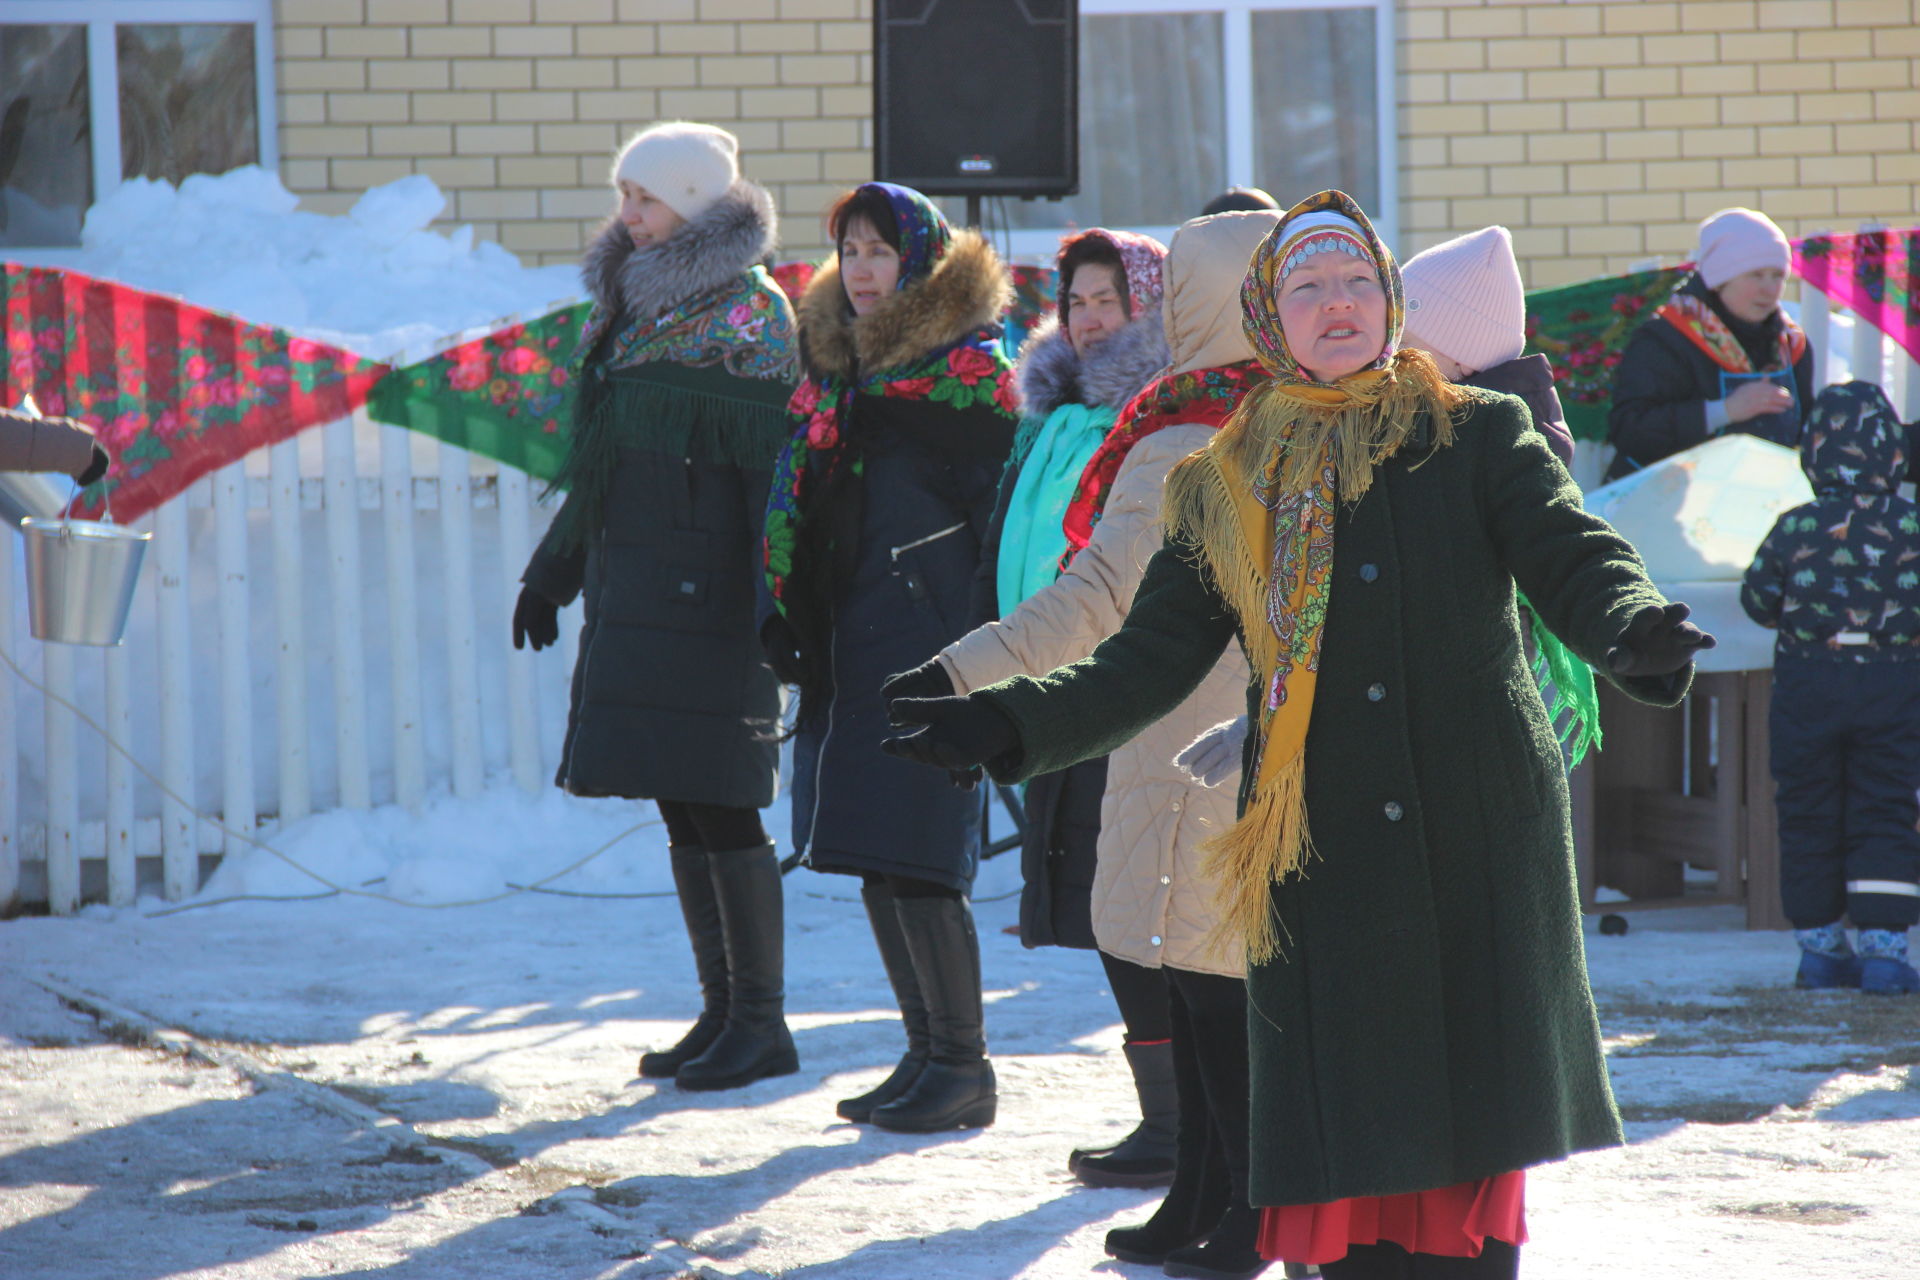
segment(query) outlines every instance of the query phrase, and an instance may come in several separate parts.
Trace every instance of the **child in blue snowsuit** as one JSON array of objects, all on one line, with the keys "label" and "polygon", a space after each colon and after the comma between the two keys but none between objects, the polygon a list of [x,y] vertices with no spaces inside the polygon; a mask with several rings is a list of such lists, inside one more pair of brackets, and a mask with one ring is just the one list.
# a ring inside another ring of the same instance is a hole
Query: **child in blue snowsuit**
[{"label": "child in blue snowsuit", "polygon": [[[1769,729],[1778,814],[1782,901],[1802,951],[1796,984],[1804,988],[1855,987],[1876,995],[1920,991],[1920,976],[1909,961],[1907,931],[1920,917],[1920,803],[1920,508],[1895,492],[1907,469],[1905,430],[1879,386],[1858,381],[1825,389],[1816,400],[1801,437],[1802,464],[1816,498],[1780,516],[1745,574],[1741,605],[1758,624],[1778,629]],[[1842,916],[1850,917],[1858,932],[1858,953],[1848,946]]]}]

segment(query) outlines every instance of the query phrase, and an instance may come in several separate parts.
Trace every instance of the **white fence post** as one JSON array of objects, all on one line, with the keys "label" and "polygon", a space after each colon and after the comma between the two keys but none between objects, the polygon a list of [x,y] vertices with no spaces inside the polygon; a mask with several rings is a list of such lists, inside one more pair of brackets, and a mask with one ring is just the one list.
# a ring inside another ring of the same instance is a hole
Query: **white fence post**
[{"label": "white fence post", "polygon": [[1800,283],[1800,322],[1807,339],[1813,362],[1813,387],[1816,394],[1829,383],[1830,302],[1827,295],[1805,280]]},{"label": "white fence post", "polygon": [[362,810],[371,804],[371,787],[367,745],[364,636],[362,624],[358,487],[354,429],[362,414],[357,410],[354,416],[329,422],[324,428],[326,526],[330,566],[331,666],[333,675],[339,805]]},{"label": "white fence post", "polygon": [[218,585],[217,604],[220,644],[223,776],[222,795],[222,822],[230,832],[223,837],[223,854],[232,857],[248,846],[233,833],[250,834],[256,825],[257,809],[253,755],[252,677],[247,480],[244,461],[236,461],[218,471],[214,478],[214,513]]},{"label": "white fence post", "polygon": [[[105,744],[105,796],[104,852],[107,876],[107,900],[111,906],[129,906],[135,901],[137,892],[137,861],[134,843],[134,770],[125,756],[110,744]],[[115,646],[104,651],[106,715],[103,724],[114,742],[131,751],[133,743],[132,724],[131,655],[125,646]]]},{"label": "white fence post", "polygon": [[58,699],[74,699],[74,654],[71,645],[48,643],[43,645],[44,681],[48,692],[44,703],[46,801],[47,807],[45,862],[49,908],[54,915],[68,915],[78,908],[80,893],[77,836],[79,813],[76,718]]},{"label": "white fence post", "polygon": [[[17,676],[10,670],[0,674],[0,913],[13,909],[20,897],[20,844],[18,791],[19,755],[15,720],[18,713]],[[15,662],[20,661],[20,650],[14,626],[15,548],[11,540],[0,547],[0,643]]]},{"label": "white fence post", "polygon": [[191,605],[189,591],[189,526],[187,496],[183,492],[155,511],[152,553],[156,561],[157,654],[161,727],[161,775],[166,788],[181,799],[162,796],[163,896],[170,901],[190,896],[198,887],[198,820],[195,808],[195,766],[191,663]]},{"label": "white fence post", "polygon": [[416,516],[410,454],[415,433],[405,428],[384,423],[380,429],[382,532],[385,548],[389,626],[395,801],[411,809],[420,805],[426,792],[426,771],[422,711],[418,597],[421,586],[417,571],[414,536]]},{"label": "white fence post", "polygon": [[270,450],[270,510],[277,646],[275,676],[279,810],[280,827],[305,817],[311,810],[310,751],[307,699],[306,641],[303,616],[303,597],[308,588],[303,569],[302,530],[302,500],[298,438],[275,443]]},{"label": "white fence post", "polygon": [[[516,784],[529,793],[539,792],[542,782],[538,708],[535,700],[534,679],[537,670],[536,655],[529,652],[517,653],[506,653],[506,669],[511,765]],[[509,618],[520,590],[519,578],[530,557],[530,489],[528,473],[502,464],[498,472],[497,485],[503,589]]]},{"label": "white fence post", "polygon": [[480,720],[473,562],[473,503],[469,452],[443,442],[439,449],[439,493],[443,584],[445,593],[453,791],[457,797],[477,796],[484,788],[484,766]]}]

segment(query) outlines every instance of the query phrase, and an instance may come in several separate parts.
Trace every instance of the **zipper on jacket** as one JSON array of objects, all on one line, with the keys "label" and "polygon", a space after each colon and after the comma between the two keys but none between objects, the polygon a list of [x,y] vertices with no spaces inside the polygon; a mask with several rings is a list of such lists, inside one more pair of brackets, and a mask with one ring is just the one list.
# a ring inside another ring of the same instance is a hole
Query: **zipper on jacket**
[{"label": "zipper on jacket", "polygon": [[[591,683],[590,678],[591,655],[598,640],[599,627],[597,618],[593,635],[577,659],[583,700]],[[606,551],[603,531],[592,536],[600,541],[599,554],[592,557],[595,562],[597,595],[604,602],[604,595],[606,572]],[[575,772],[576,752],[569,749],[566,762],[567,772],[565,789],[571,793]]]},{"label": "zipper on jacket", "polygon": [[969,522],[964,520],[951,526],[902,545],[891,547],[890,552],[891,562],[897,565],[900,557],[903,553],[926,545],[957,533],[969,527]]},{"label": "zipper on jacket", "polygon": [[[834,713],[837,705],[838,689],[835,680],[826,710],[826,722],[816,759],[812,811],[803,863],[811,869],[816,848],[817,827],[822,804],[821,780],[827,755],[827,750],[835,724]],[[832,680],[837,658],[837,627],[830,623],[829,638],[829,679]]]}]

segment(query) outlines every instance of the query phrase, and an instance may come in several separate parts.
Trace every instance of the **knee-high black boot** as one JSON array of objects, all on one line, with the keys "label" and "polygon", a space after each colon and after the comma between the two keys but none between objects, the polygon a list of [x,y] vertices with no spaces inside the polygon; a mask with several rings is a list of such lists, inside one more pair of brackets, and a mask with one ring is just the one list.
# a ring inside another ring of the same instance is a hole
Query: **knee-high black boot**
[{"label": "knee-high black boot", "polygon": [[996,1116],[997,1096],[993,1069],[986,1057],[978,941],[969,901],[956,897],[896,898],[895,905],[928,1015],[929,1060],[911,1086],[898,1098],[873,1110],[870,1121],[887,1130],[921,1133],[989,1126]]},{"label": "knee-high black boot", "polygon": [[908,1047],[891,1074],[875,1089],[840,1102],[836,1109],[840,1117],[859,1123],[868,1122],[874,1109],[904,1095],[928,1062],[928,1013],[896,906],[896,898],[883,880],[864,882],[861,892],[884,968],[900,1010]]},{"label": "knee-high black boot", "polygon": [[718,908],[708,866],[708,852],[702,846],[672,846],[669,850],[670,865],[703,996],[703,1011],[690,1030],[670,1049],[645,1053],[639,1058],[639,1075],[650,1078],[672,1078],[682,1065],[703,1053],[719,1035],[727,1016],[729,997],[727,964]]},{"label": "knee-high black boot", "polygon": [[1250,1080],[1244,983],[1241,979],[1174,970],[1169,977],[1187,1005],[1196,1033],[1196,1058],[1215,1134],[1221,1138],[1231,1192],[1224,1213],[1210,1228],[1206,1242],[1173,1249],[1166,1258],[1162,1269],[1170,1276],[1209,1280],[1250,1280],[1268,1267],[1257,1248],[1261,1212],[1249,1203],[1250,1129]]},{"label": "knee-high black boot", "polygon": [[1223,1216],[1232,1192],[1221,1138],[1214,1132],[1197,1055],[1196,1031],[1185,1004],[1176,991],[1172,1000],[1172,1049],[1178,1112],[1175,1174],[1168,1193],[1152,1216],[1141,1226],[1109,1230],[1105,1239],[1106,1253],[1121,1260],[1146,1265],[1162,1265],[1170,1252],[1203,1240]]},{"label": "knee-high black boot", "polygon": [[720,919],[730,984],[728,1013],[723,1029],[704,1053],[682,1065],[675,1079],[681,1088],[692,1090],[726,1089],[798,1070],[797,1052],[784,1019],[784,918],[781,875],[773,844],[767,843],[754,848],[709,854],[709,870]]}]

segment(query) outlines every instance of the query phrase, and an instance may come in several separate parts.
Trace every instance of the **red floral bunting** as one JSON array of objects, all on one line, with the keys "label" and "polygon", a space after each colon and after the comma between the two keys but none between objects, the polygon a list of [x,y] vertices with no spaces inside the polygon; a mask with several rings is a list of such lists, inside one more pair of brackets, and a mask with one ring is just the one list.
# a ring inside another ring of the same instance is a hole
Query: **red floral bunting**
[{"label": "red floral bunting", "polygon": [[92,427],[115,458],[106,478],[82,494],[75,513],[95,518],[110,498],[114,518],[129,522],[183,491],[197,478],[309,427],[346,415],[363,402],[386,367],[346,351],[166,297],[71,272],[1,263],[0,328],[7,361],[0,369],[0,402],[15,406],[30,392],[43,413],[73,417]]}]

